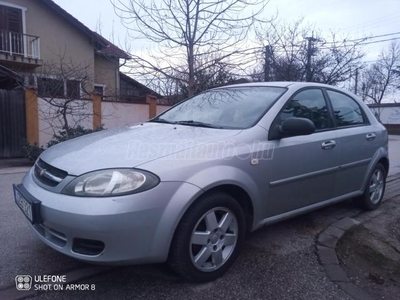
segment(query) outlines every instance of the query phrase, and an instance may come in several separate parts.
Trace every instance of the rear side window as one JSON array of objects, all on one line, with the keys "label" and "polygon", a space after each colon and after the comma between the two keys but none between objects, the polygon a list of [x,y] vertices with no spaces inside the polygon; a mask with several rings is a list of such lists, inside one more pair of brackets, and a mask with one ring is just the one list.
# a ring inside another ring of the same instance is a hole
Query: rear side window
[{"label": "rear side window", "polygon": [[356,101],[349,97],[341,93],[329,90],[327,90],[328,95],[331,101],[334,113],[335,120],[338,127],[349,126],[353,125],[364,124],[364,119],[361,108]]},{"label": "rear side window", "polygon": [[289,101],[286,104],[280,115],[280,125],[287,119],[291,117],[295,117],[304,118],[310,119],[314,124],[316,129],[318,130],[330,128],[329,115],[327,107],[322,91],[319,89],[309,89],[301,91],[297,94]]}]

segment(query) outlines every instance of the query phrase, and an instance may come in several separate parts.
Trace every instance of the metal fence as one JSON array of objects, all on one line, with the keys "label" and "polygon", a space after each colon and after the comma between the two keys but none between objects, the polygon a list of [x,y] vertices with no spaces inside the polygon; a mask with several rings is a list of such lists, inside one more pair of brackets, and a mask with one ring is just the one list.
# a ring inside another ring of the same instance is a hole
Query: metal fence
[{"label": "metal fence", "polygon": [[26,138],[26,128],[25,105],[25,93],[21,90],[0,90],[0,158],[21,157],[23,156],[22,145],[21,143],[22,139]]}]

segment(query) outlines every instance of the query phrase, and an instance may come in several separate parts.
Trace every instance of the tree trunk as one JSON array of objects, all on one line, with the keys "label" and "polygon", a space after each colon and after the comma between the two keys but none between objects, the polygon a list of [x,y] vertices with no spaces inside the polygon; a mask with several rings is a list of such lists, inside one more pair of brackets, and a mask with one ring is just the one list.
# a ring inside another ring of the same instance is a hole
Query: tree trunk
[{"label": "tree trunk", "polygon": [[190,97],[194,96],[195,92],[195,88],[194,71],[194,48],[192,43],[189,43],[188,50],[188,67],[189,71],[188,86],[188,96]]},{"label": "tree trunk", "polygon": [[67,136],[70,136],[69,123],[68,124],[67,111],[67,107],[64,106],[63,110],[62,111],[63,122],[64,121],[63,127],[67,134]]}]

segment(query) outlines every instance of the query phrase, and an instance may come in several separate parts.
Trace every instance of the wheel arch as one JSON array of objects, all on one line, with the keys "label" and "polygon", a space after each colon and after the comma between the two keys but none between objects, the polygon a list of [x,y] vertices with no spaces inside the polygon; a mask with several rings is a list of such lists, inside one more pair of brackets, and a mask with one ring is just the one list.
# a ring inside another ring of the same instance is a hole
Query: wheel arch
[{"label": "wheel arch", "polygon": [[383,157],[379,159],[378,163],[380,163],[384,166],[386,175],[387,176],[389,172],[389,159],[387,157]]},{"label": "wheel arch", "polygon": [[226,193],[232,197],[238,202],[242,209],[245,215],[246,221],[246,227],[247,231],[251,231],[252,229],[254,217],[254,206],[250,196],[243,188],[235,184],[220,184],[209,189],[205,191],[202,195],[212,193],[218,191]]},{"label": "wheel arch", "polygon": [[366,173],[363,181],[362,188],[361,192],[364,192],[366,187],[368,183],[368,179],[371,175],[375,167],[378,163],[381,163],[384,167],[387,175],[389,171],[389,166],[388,151],[384,147],[380,147],[376,152],[369,164],[368,169]]},{"label": "wheel arch", "polygon": [[247,231],[251,231],[253,229],[254,213],[254,205],[252,200],[248,192],[242,187],[237,184],[233,183],[220,182],[201,190],[203,191],[197,194],[184,209],[179,215],[178,219],[174,226],[172,233],[169,240],[168,247],[168,253],[170,252],[170,248],[177,229],[182,219],[189,208],[200,199],[206,195],[218,191],[223,192],[233,197],[239,204],[242,208],[244,212],[246,221],[246,227]]}]

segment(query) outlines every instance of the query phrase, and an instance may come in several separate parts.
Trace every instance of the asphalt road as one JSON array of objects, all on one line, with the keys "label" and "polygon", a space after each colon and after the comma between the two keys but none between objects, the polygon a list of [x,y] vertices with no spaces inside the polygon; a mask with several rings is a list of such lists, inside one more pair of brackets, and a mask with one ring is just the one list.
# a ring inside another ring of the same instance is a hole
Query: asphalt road
[{"label": "asphalt road", "polygon": [[[330,224],[347,213],[355,214],[360,212],[352,206],[351,201],[332,206],[258,230],[247,237],[242,253],[232,268],[221,278],[211,283],[198,285],[182,282],[167,270],[166,265],[156,265],[121,267],[111,269],[102,267],[95,269],[94,274],[85,275],[86,270],[91,266],[58,253],[42,243],[31,230],[25,218],[13,201],[11,184],[21,182],[26,167],[0,170],[0,299],[19,299],[27,296],[31,299],[180,299],[316,299],[351,299],[348,295],[328,279],[316,256],[315,241],[318,234]],[[32,277],[40,275],[65,275],[77,278],[76,284],[88,284],[96,290],[74,291],[42,291],[33,295],[16,290],[14,279],[18,275],[31,275]],[[400,167],[400,154],[394,161],[393,168]],[[396,148],[392,153],[398,153],[400,148]],[[390,141],[398,144],[400,139]],[[391,174],[398,170],[393,169]]]}]

